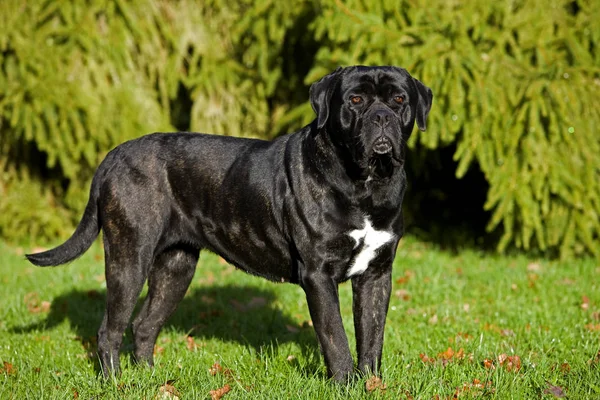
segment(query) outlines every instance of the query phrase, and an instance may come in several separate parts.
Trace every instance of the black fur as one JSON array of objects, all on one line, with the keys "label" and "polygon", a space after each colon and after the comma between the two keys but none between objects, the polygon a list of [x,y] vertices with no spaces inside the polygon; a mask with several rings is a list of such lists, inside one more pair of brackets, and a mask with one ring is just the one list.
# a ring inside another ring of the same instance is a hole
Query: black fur
[{"label": "black fur", "polygon": [[[64,264],[85,253],[102,228],[105,249],[107,294],[106,312],[98,334],[98,351],[105,375],[119,371],[119,347],[138,297],[146,280],[149,285],[148,297],[133,322],[136,359],[153,364],[152,352],[159,331],[184,295],[190,283],[201,249],[215,252],[239,268],[274,281],[299,283],[305,291],[308,305],[330,376],[345,382],[355,369],[340,315],[337,284],[351,278],[354,295],[353,308],[357,340],[358,371],[379,373],[385,320],[391,289],[391,270],[397,244],[403,233],[402,201],[406,185],[404,170],[405,144],[416,122],[424,131],[432,100],[431,90],[398,67],[359,67],[340,68],[311,86],[310,99],[318,118],[300,131],[269,141],[190,133],[152,134],[124,143],[110,152],[98,168],[92,183],[89,202],[74,235],[56,249],[26,256],[32,263],[43,266]],[[368,230],[366,216],[375,230],[391,239],[377,242],[376,236],[360,235]],[[354,264],[368,267],[363,271],[351,270]]]}]

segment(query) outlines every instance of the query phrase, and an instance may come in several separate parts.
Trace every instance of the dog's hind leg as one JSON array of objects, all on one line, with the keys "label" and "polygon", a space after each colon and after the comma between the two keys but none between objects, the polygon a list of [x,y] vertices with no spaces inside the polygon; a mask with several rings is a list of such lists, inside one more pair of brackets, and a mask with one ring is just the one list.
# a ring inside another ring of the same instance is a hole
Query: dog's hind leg
[{"label": "dog's hind leg", "polygon": [[193,277],[199,254],[199,249],[187,248],[172,248],[158,255],[149,274],[148,283],[149,290],[141,310],[135,318],[133,324],[133,328],[135,347],[135,357],[138,362],[144,362],[153,366],[153,351],[156,340],[161,328],[183,298]]},{"label": "dog's hind leg", "polygon": [[122,243],[114,244],[109,242],[105,233],[106,280],[107,290],[106,309],[102,323],[98,332],[98,353],[105,378],[120,371],[119,351],[123,338],[123,334],[128,325],[140,293],[146,279],[146,273],[152,259],[151,251],[134,251],[130,249],[140,248],[132,245],[127,247]]}]

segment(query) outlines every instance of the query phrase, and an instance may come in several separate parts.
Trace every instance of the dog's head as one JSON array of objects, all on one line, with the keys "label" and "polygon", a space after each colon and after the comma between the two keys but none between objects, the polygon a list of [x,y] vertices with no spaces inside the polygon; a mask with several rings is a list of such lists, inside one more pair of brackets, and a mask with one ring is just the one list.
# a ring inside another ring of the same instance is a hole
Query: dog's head
[{"label": "dog's head", "polygon": [[342,148],[360,169],[373,172],[377,175],[387,175],[394,166],[403,166],[405,143],[408,139],[416,122],[419,129],[425,131],[427,117],[431,108],[433,96],[431,90],[416,79],[412,78],[406,70],[395,67],[374,67],[356,66],[354,67],[340,68],[311,85],[310,98],[312,106],[317,115],[316,123],[317,133],[330,135],[333,145]]}]

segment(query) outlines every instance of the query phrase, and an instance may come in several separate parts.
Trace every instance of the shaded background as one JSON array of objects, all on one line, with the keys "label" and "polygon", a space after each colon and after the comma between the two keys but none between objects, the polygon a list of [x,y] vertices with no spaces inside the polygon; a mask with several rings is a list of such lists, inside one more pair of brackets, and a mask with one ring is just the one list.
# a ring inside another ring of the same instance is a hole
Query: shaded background
[{"label": "shaded background", "polygon": [[308,102],[309,84],[341,65],[395,65],[404,67],[434,91],[434,103],[426,132],[412,135],[407,170],[411,184],[405,206],[410,233],[456,248],[470,244],[503,250],[515,248],[563,257],[600,253],[600,109],[598,103],[600,88],[600,5],[599,1],[501,0],[494,2],[433,0],[425,1],[310,0],[111,1],[107,0],[26,2],[8,0],[0,2],[0,236],[9,241],[42,243],[68,237],[83,211],[93,171],[109,150],[121,142],[155,131],[190,130],[231,135],[270,138],[295,130],[315,118]]}]

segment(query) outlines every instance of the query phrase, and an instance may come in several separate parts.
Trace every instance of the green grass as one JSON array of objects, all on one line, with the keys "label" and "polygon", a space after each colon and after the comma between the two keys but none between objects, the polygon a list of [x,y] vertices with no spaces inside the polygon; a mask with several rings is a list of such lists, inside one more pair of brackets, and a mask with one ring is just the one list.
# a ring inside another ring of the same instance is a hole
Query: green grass
[{"label": "green grass", "polygon": [[[121,359],[124,373],[117,380],[106,382],[99,378],[94,338],[103,313],[105,290],[101,248],[97,245],[71,265],[54,268],[39,269],[25,262],[22,249],[0,244],[0,399],[109,399],[113,398],[152,399],[210,399],[210,391],[229,385],[230,390],[222,399],[253,398],[275,399],[422,398],[500,398],[555,398],[563,393],[570,399],[600,399],[600,262],[591,259],[566,262],[527,259],[523,256],[502,257],[468,250],[452,254],[407,237],[400,245],[394,271],[394,292],[387,321],[383,365],[383,382],[388,388],[367,392],[364,379],[346,387],[327,382],[302,290],[295,285],[271,283],[233,269],[210,253],[203,253],[189,292],[158,338],[155,369],[137,366],[131,362],[131,334],[127,332]],[[341,284],[342,311],[352,347],[354,346],[350,284]]]}]

